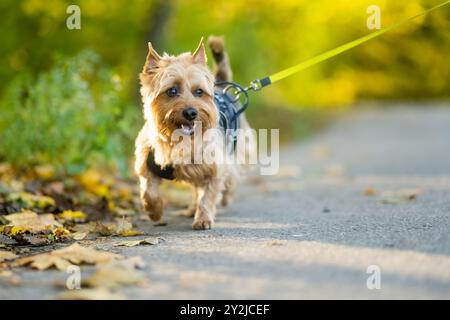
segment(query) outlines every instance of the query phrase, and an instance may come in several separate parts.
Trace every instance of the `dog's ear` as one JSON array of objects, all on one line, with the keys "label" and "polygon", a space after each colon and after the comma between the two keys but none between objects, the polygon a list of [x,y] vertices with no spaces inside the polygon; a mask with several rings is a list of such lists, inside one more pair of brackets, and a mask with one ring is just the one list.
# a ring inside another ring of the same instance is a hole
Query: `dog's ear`
[{"label": "dog's ear", "polygon": [[207,58],[204,45],[203,37],[202,37],[198,46],[192,56],[193,58],[194,63],[198,63],[201,64],[206,65],[207,61]]},{"label": "dog's ear", "polygon": [[152,69],[156,68],[159,61],[160,59],[161,61],[161,56],[155,51],[150,41],[148,44],[149,51],[147,55],[146,61],[143,68],[143,73],[151,73]]}]

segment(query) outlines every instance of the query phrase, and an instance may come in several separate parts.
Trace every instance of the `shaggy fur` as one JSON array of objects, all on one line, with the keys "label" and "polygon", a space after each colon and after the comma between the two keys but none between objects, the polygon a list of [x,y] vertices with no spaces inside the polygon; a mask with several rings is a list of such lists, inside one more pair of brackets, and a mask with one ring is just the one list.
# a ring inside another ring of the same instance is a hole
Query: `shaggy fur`
[{"label": "shaggy fur", "polygon": [[[172,56],[165,53],[161,56],[154,50],[150,43],[148,55],[140,76],[141,84],[141,92],[144,105],[144,113],[145,123],[136,140],[136,155],[135,170],[140,180],[140,193],[143,205],[152,220],[158,221],[163,214],[163,202],[158,192],[158,186],[161,179],[148,170],[146,160],[151,149],[154,154],[156,163],[163,167],[170,165],[174,166],[174,173],[175,179],[187,182],[193,186],[193,200],[188,209],[188,215],[194,217],[192,229],[208,229],[212,227],[215,216],[217,202],[222,194],[222,205],[227,206],[232,200],[238,177],[241,173],[241,166],[218,163],[206,164],[174,164],[172,157],[172,151],[178,141],[171,141],[173,131],[183,126],[191,126],[195,128],[192,121],[186,119],[182,112],[188,108],[193,108],[198,112],[195,121],[200,121],[203,132],[209,129],[218,127],[219,115],[214,102],[214,81],[231,81],[232,74],[227,54],[224,50],[224,42],[222,37],[210,37],[208,43],[212,51],[215,62],[215,68],[214,75],[208,68],[204,45],[202,40],[194,53],[184,53],[178,56]],[[197,146],[192,147],[192,156],[200,152],[206,147],[214,147],[220,145],[217,141],[209,141]],[[168,97],[167,90],[175,86],[179,89],[176,97]],[[250,128],[243,114],[241,116],[241,128]],[[245,154],[252,152],[254,141],[250,141],[249,147],[244,150]],[[198,88],[204,93],[199,97],[194,94]],[[219,135],[216,139],[223,139],[223,135]]]}]

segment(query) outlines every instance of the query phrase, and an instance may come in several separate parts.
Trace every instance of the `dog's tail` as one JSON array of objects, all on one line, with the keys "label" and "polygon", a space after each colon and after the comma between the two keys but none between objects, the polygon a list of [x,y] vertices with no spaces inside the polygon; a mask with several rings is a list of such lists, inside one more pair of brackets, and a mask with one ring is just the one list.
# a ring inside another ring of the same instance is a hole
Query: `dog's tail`
[{"label": "dog's tail", "polygon": [[208,39],[208,45],[211,50],[215,62],[214,71],[215,78],[217,82],[232,81],[232,74],[231,67],[229,61],[228,55],[225,50],[224,41],[223,36],[213,36],[211,35]]}]

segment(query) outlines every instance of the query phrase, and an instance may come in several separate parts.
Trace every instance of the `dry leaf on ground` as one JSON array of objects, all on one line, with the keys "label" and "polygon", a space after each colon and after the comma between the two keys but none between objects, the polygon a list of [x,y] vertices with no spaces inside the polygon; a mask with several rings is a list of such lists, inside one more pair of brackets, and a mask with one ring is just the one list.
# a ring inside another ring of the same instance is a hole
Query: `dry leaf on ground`
[{"label": "dry leaf on ground", "polygon": [[1,262],[9,260],[14,260],[17,256],[13,253],[8,251],[0,250],[0,262]]},{"label": "dry leaf on ground", "polygon": [[43,214],[39,215],[33,211],[25,210],[21,212],[4,216],[10,223],[7,226],[18,228],[22,228],[28,231],[35,233],[43,232],[43,231],[51,229],[55,227],[62,227],[62,225],[55,220],[53,214]]},{"label": "dry leaf on ground", "polygon": [[401,189],[403,190],[391,191],[383,192],[379,201],[384,204],[399,204],[404,203],[415,200],[417,196],[422,194],[425,192],[421,189]]},{"label": "dry leaf on ground", "polygon": [[142,235],[144,233],[133,229],[133,224],[128,221],[124,219],[120,219],[117,225],[117,226],[114,231],[114,234],[117,235],[125,237]]},{"label": "dry leaf on ground", "polygon": [[111,266],[106,266],[102,267],[89,277],[83,284],[90,287],[115,288],[119,287],[123,285],[130,285],[143,284],[145,279],[145,274],[134,269],[126,267],[122,265],[113,265]]},{"label": "dry leaf on ground", "polygon": [[53,251],[49,253],[40,254],[15,260],[14,266],[23,266],[28,265],[39,270],[44,270],[53,267],[53,266],[62,271],[66,271],[67,267],[73,264],[79,265],[84,263],[87,264],[96,265],[109,263],[115,260],[122,259],[123,256],[113,253],[103,251],[99,251],[91,248],[83,247],[76,243],[63,249]]},{"label": "dry leaf on ground", "polygon": [[150,237],[143,239],[139,240],[123,241],[116,244],[113,246],[121,246],[132,247],[140,245],[156,245],[163,239],[160,237]]},{"label": "dry leaf on ground", "polygon": [[76,232],[71,235],[71,236],[73,239],[78,241],[82,240],[86,238],[88,234],[88,232]]},{"label": "dry leaf on ground", "polygon": [[95,288],[93,289],[89,289],[71,290],[58,295],[57,299],[64,300],[123,300],[127,298],[121,293],[115,293],[108,290],[104,288]]}]

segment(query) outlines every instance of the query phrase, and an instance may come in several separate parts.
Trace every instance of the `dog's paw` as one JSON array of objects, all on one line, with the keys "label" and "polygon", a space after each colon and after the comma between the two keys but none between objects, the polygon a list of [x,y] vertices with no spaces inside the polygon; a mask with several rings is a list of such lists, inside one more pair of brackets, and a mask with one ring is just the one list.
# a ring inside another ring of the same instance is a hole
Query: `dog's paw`
[{"label": "dog's paw", "polygon": [[192,228],[195,230],[206,230],[211,229],[213,225],[213,221],[211,219],[207,218],[198,218],[200,219],[195,219],[192,225]]},{"label": "dog's paw", "polygon": [[145,196],[142,200],[145,211],[149,212],[149,217],[154,221],[159,221],[161,218],[163,214],[163,202],[161,198],[149,199]]}]

